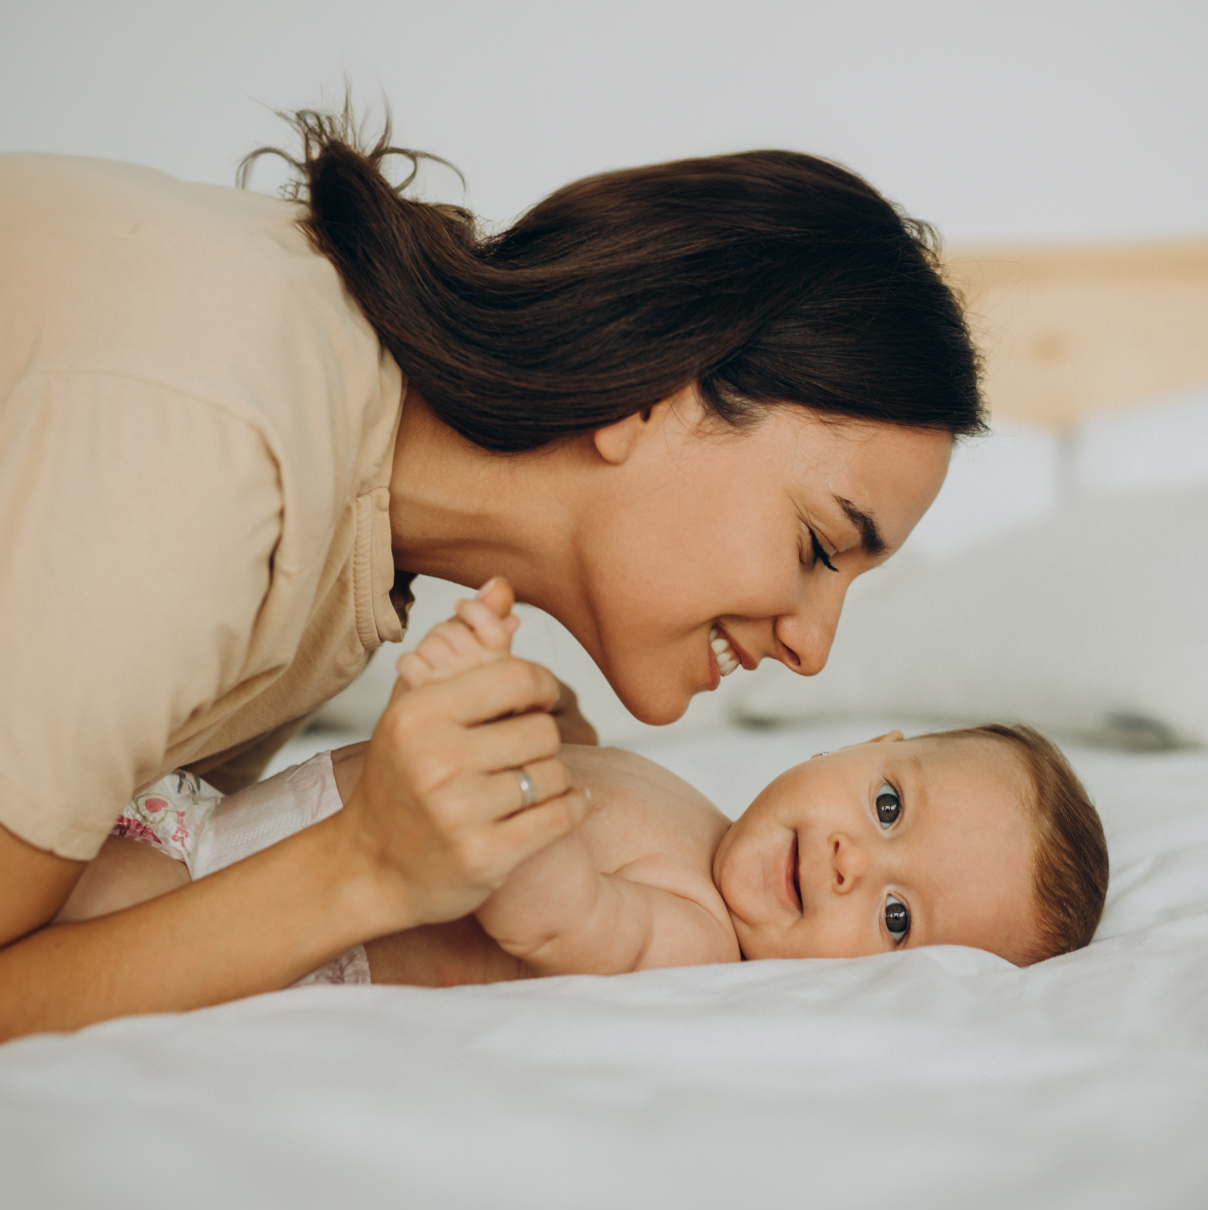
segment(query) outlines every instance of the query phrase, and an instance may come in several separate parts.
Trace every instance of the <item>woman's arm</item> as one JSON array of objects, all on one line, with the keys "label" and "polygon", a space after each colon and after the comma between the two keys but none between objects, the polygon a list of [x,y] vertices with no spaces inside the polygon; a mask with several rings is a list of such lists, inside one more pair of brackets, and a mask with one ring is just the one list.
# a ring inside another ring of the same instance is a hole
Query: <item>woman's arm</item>
[{"label": "woman's arm", "polygon": [[[131,1013],[188,1009],[283,987],[357,941],[357,929],[371,930],[380,917],[370,868],[339,834],[320,825],[229,869],[161,897],[97,919],[46,927],[0,951],[0,1039],[38,1031],[73,1029],[92,1022]],[[29,848],[6,831],[0,845],[1,881],[15,883],[27,892],[45,892],[50,883],[26,862],[15,870],[10,860],[14,846]]]},{"label": "woman's arm", "polygon": [[[518,864],[577,824],[586,806],[556,756],[560,739],[548,711],[558,698],[557,682],[545,668],[509,658],[393,698],[366,751],[364,771],[342,812],[248,859],[152,901],[92,920],[38,928],[59,910],[85,866],[32,848],[3,828],[0,835],[0,1040],[38,1031],[72,1029],[122,1014],[190,1009],[286,986],[353,944],[413,926],[465,916],[474,910]],[[520,795],[513,769],[527,767],[544,802],[517,813]]]}]

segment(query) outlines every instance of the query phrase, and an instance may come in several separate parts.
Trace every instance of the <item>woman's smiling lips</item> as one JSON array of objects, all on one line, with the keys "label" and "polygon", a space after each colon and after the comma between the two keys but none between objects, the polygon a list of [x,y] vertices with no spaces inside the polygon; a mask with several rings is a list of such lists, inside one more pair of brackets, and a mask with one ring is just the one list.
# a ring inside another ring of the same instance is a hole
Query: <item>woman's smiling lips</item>
[{"label": "woman's smiling lips", "polygon": [[740,667],[751,671],[758,664],[748,656],[717,622],[713,622],[709,632],[709,676],[708,687],[709,691],[715,690],[720,683],[721,678],[728,676]]},{"label": "woman's smiling lips", "polygon": [[718,622],[713,622],[709,634],[709,645],[715,656],[722,676],[727,676],[741,666],[747,670],[752,670],[757,664],[721,626]]},{"label": "woman's smiling lips", "polygon": [[716,658],[721,676],[726,676],[736,670],[740,662],[728,638],[715,623],[710,629],[709,638],[709,645]]}]

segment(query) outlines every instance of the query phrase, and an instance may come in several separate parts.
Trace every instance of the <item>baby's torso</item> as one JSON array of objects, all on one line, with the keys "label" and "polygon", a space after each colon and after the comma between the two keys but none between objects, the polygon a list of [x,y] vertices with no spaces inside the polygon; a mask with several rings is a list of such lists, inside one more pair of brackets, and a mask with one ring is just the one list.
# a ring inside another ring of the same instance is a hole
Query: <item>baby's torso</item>
[{"label": "baby's torso", "polygon": [[[729,930],[729,913],[712,879],[712,859],[730,821],[686,782],[645,758],[619,750],[565,744],[560,754],[576,785],[590,788],[594,808],[580,828],[599,872],[620,876],[674,893],[700,906]],[[460,921],[410,930],[366,944],[374,981],[440,986],[513,980],[532,976],[522,962],[503,951],[472,916]],[[692,936],[677,940],[677,965],[716,961],[716,945],[703,942],[696,954]]]},{"label": "baby's torso", "polygon": [[581,828],[601,872],[624,875],[692,899],[721,920],[729,920],[727,909],[712,879],[713,856],[731,822],[687,782],[642,756],[619,749],[564,745],[560,755],[576,784],[590,788],[594,808]]}]

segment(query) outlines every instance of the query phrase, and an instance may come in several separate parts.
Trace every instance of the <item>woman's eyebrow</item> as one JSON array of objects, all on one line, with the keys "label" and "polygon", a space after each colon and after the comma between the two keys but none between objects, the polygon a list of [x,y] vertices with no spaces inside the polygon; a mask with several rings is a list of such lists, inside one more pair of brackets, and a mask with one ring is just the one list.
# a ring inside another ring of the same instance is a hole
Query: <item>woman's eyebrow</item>
[{"label": "woman's eyebrow", "polygon": [[860,509],[847,499],[832,493],[834,499],[848,518],[859,530],[861,537],[861,546],[865,553],[874,557],[885,553],[887,546],[878,529],[875,519],[868,513]]}]

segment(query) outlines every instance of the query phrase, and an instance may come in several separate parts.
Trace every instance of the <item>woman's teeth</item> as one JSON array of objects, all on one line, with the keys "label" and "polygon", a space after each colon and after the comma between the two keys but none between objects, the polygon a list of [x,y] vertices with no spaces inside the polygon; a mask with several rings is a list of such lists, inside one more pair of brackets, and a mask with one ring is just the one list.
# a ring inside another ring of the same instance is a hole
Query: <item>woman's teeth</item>
[{"label": "woman's teeth", "polygon": [[716,627],[712,627],[710,633],[710,645],[716,657],[719,666],[720,672],[723,677],[727,676],[740,666],[740,661],[727,639],[721,635]]}]

